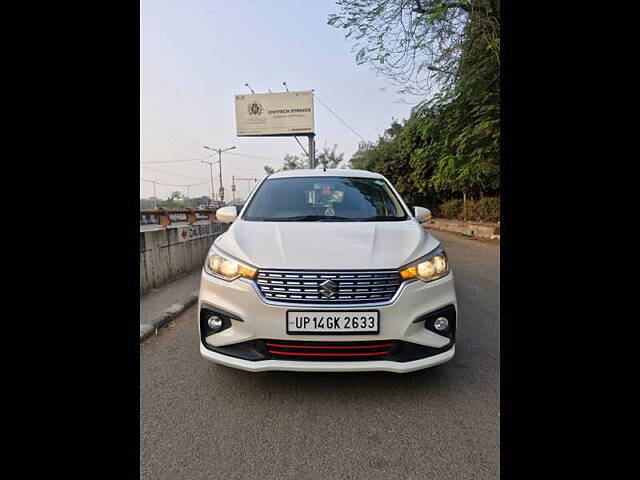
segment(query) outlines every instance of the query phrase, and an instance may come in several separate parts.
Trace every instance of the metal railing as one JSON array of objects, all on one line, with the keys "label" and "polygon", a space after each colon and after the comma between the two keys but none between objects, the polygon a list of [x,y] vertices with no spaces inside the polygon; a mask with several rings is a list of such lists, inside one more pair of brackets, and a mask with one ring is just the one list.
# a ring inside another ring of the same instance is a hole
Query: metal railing
[{"label": "metal railing", "polygon": [[211,222],[216,222],[215,214],[218,209],[208,209],[198,210],[190,208],[176,209],[169,210],[160,207],[152,210],[140,210],[140,225],[151,224],[157,224],[161,226],[166,226],[171,225],[172,221],[185,221],[189,224],[204,220]]}]

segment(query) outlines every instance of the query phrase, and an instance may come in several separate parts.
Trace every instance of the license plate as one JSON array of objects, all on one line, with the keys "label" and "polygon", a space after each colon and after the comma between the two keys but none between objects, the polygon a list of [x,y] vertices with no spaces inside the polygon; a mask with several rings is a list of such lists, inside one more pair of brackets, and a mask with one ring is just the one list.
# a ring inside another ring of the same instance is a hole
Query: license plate
[{"label": "license plate", "polygon": [[288,311],[286,315],[286,330],[288,334],[375,334],[379,333],[379,311]]}]

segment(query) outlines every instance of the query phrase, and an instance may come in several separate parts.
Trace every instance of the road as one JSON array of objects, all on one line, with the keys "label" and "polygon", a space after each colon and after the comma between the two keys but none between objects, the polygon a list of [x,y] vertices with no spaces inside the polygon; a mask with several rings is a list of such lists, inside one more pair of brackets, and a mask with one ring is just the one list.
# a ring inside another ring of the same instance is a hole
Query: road
[{"label": "road", "polygon": [[377,373],[306,373],[284,372],[250,373],[212,364],[202,359],[199,354],[195,306],[140,349],[140,479],[494,479],[499,478],[499,383],[500,379],[499,310],[499,246],[443,232],[433,232],[445,246],[455,272],[460,314],[455,357],[451,362],[437,367],[407,374]]}]

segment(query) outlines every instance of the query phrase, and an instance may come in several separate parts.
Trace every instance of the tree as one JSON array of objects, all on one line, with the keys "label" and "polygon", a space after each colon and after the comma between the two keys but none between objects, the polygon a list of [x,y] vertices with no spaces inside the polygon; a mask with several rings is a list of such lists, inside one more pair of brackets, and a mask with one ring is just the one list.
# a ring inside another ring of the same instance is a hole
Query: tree
[{"label": "tree", "polygon": [[458,70],[468,24],[473,21],[485,22],[491,38],[487,45],[499,59],[499,36],[496,32],[500,23],[492,18],[499,9],[499,0],[337,0],[338,13],[329,15],[328,24],[347,31],[346,38],[355,39],[354,48],[357,64],[368,63],[378,72],[390,79],[392,83],[401,86],[403,92],[420,95],[432,93],[434,86],[452,85],[459,74]]},{"label": "tree", "polygon": [[195,197],[191,199],[190,200],[191,205],[197,206],[202,205],[209,205],[212,203],[212,199],[208,196],[204,195],[205,196]]},{"label": "tree", "polygon": [[157,198],[153,197],[149,197],[151,198],[141,198],[140,201],[140,209],[143,210],[152,210],[157,201]]},{"label": "tree", "polygon": [[305,168],[305,160],[297,156],[293,156],[287,153],[284,158],[282,166],[280,169],[276,169],[270,166],[266,165],[264,166],[265,172],[269,175],[274,173],[278,171],[298,169],[302,169]]},{"label": "tree", "polygon": [[360,63],[370,63],[409,93],[432,94],[432,87],[437,86],[437,92],[412,110],[410,118],[401,123],[395,120],[377,141],[362,145],[349,162],[350,166],[380,172],[392,180],[400,192],[410,198],[429,198],[433,201],[453,196],[479,195],[499,193],[500,185],[499,125],[500,119],[499,86],[500,62],[499,0],[471,0],[458,2],[446,0],[413,1],[403,0],[337,0],[342,12],[329,18],[329,23],[348,30],[347,37],[355,34],[359,50],[356,60]]},{"label": "tree", "polygon": [[[309,168],[307,166],[308,160],[303,157],[293,156],[287,153],[284,158],[283,163],[280,169],[276,169],[270,166],[266,165],[264,167],[265,172],[269,175],[278,171]],[[325,147],[322,153],[316,157],[319,163],[326,162],[327,164],[327,168],[339,168],[343,161],[344,153],[336,154],[337,145],[334,144],[331,150]]]},{"label": "tree", "polygon": [[487,47],[499,62],[499,0],[337,0],[338,13],[328,15],[328,24],[347,31],[346,37],[355,40],[353,49],[358,64],[368,63],[377,72],[389,78],[392,83],[402,87],[402,92],[424,96],[433,92],[435,86],[445,87],[453,85],[457,77],[469,23],[476,22],[484,26]]},{"label": "tree", "polygon": [[172,209],[179,208],[184,206],[184,202],[180,201],[183,197],[182,193],[178,191],[173,191],[170,195],[166,200],[158,202],[156,206],[168,209]]},{"label": "tree", "polygon": [[331,150],[324,146],[322,153],[318,155],[316,159],[318,164],[322,165],[326,168],[340,168],[343,161],[344,153],[336,154],[337,144],[334,144]]},{"label": "tree", "polygon": [[[147,210],[153,209],[154,205],[164,208],[180,208],[185,207],[185,202],[184,198],[180,192],[173,192],[168,199],[163,201],[153,197],[146,199],[140,199],[140,209]],[[212,203],[212,199],[205,195],[206,196],[195,197],[191,198],[189,202],[190,206],[209,205]]]},{"label": "tree", "polygon": [[352,156],[348,163],[348,168],[354,169],[365,170],[372,170],[373,156],[372,151],[376,146],[375,142],[361,142],[358,149]]},{"label": "tree", "polygon": [[305,160],[298,156],[293,156],[286,154],[284,158],[283,166],[282,166],[281,170],[288,170],[301,169],[305,168]]}]

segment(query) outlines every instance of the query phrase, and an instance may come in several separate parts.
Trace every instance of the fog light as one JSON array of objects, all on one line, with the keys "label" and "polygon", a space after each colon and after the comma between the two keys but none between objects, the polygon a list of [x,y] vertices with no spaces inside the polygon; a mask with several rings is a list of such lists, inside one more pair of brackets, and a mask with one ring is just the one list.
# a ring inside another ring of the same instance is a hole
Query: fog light
[{"label": "fog light", "polygon": [[218,331],[222,328],[223,324],[223,320],[220,317],[216,316],[212,316],[208,318],[207,323],[210,329],[214,331]]},{"label": "fog light", "polygon": [[448,319],[444,317],[438,317],[434,322],[434,328],[438,331],[444,332],[448,329],[449,325]]}]

